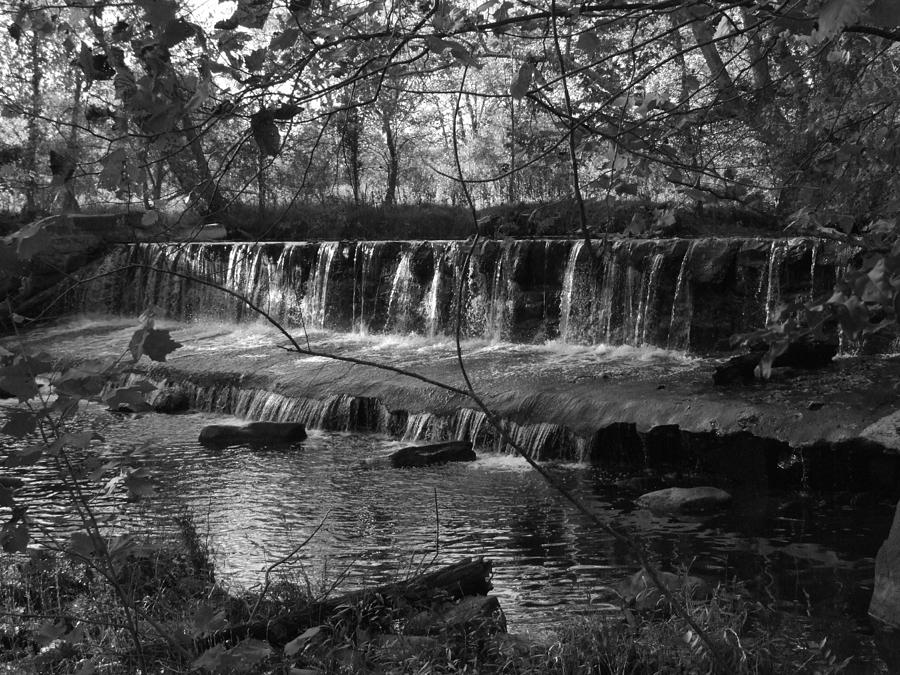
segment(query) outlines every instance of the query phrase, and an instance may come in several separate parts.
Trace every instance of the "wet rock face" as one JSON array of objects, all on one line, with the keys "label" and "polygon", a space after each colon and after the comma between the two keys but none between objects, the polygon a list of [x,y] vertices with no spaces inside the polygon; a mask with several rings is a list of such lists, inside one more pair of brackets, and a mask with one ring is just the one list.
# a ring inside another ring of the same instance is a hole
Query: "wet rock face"
[{"label": "wet rock face", "polygon": [[731,495],[726,491],[713,487],[699,487],[687,488],[671,487],[644,494],[637,499],[637,505],[654,511],[672,513],[701,513],[723,508],[731,502]]},{"label": "wet rock face", "polygon": [[[271,243],[199,243],[175,248],[162,244],[142,244],[114,251],[105,265],[110,269],[131,262],[160,266],[173,265],[181,272],[218,282],[245,295],[286,325],[380,332],[454,335],[457,315],[461,318],[463,336],[529,343],[558,338],[571,343],[650,345],[702,353],[727,348],[730,336],[761,328],[784,300],[799,297],[804,300],[827,292],[851,253],[836,244],[812,239],[770,240],[738,238],[619,240],[597,247],[598,259],[594,262],[583,240],[485,240],[474,246],[467,241]],[[85,291],[78,310],[112,309],[125,314],[138,313],[149,304],[165,308],[171,318],[210,318],[242,321],[256,319],[237,299],[211,298],[209,288],[182,279],[154,276],[145,269],[125,271],[115,284],[105,282]]]},{"label": "wet rock face", "polygon": [[875,578],[875,586],[869,608],[869,614],[881,623],[893,628],[894,633],[900,629],[900,504],[898,504],[893,523],[888,537],[880,548],[876,557]]}]

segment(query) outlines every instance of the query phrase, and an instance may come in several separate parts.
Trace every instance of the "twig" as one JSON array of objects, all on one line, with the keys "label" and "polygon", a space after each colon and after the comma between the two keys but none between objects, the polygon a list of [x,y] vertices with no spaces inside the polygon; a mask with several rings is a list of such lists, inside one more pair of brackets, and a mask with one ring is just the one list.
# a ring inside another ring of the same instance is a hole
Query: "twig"
[{"label": "twig", "polygon": [[263,588],[250,612],[247,622],[251,622],[259,606],[270,588],[270,577],[275,568],[285,563],[289,560],[308,544],[324,525],[331,512],[330,508],[309,536],[287,554],[270,565],[265,571]]}]

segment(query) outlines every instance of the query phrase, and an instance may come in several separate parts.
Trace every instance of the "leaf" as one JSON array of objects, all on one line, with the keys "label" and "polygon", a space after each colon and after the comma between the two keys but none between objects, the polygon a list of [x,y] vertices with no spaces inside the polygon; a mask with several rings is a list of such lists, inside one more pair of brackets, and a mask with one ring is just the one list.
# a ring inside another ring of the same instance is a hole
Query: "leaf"
[{"label": "leaf", "polygon": [[[252,29],[259,29],[263,27],[271,10],[272,4],[272,0],[238,0],[237,7],[232,15],[224,24],[230,29],[237,26],[241,26]],[[219,23],[215,26],[219,29]]]},{"label": "leaf", "polygon": [[108,396],[104,398],[104,402],[110,411],[116,411],[125,409],[135,413],[142,412],[150,412],[153,408],[144,398],[143,391],[138,387],[129,386],[117,388]]},{"label": "leaf", "polygon": [[816,44],[830,40],[841,32],[848,26],[856,22],[865,12],[867,3],[863,0],[829,0],[820,10],[816,27],[811,36],[811,41]]},{"label": "leaf", "polygon": [[731,21],[727,15],[723,15],[719,23],[713,36],[713,40],[719,40],[728,36],[731,31]]},{"label": "leaf", "polygon": [[24,519],[24,510],[14,507],[12,515],[9,521],[0,526],[0,546],[5,553],[22,553],[26,552],[29,539],[29,530],[27,522]]},{"label": "leaf", "polygon": [[67,446],[79,449],[87,449],[93,440],[103,440],[101,436],[95,432],[91,431],[84,431],[80,432],[69,432],[62,435],[47,447],[46,451],[50,456],[57,456],[63,447]]},{"label": "leaf", "polygon": [[880,27],[890,28],[900,26],[900,4],[893,0],[874,0],[870,6],[867,15],[863,18]]},{"label": "leaf", "polygon": [[44,446],[39,444],[29,446],[21,450],[16,450],[10,451],[2,465],[10,468],[22,466],[31,466],[39,461],[44,451]]},{"label": "leaf", "polygon": [[16,397],[19,401],[24,403],[35,396],[40,392],[33,376],[29,375],[3,375],[1,371],[7,369],[0,369],[0,389]]},{"label": "leaf", "polygon": [[108,154],[102,163],[103,167],[98,178],[98,187],[114,191],[119,190],[123,183],[126,170],[127,154],[123,148],[117,148]]},{"label": "leaf", "polygon": [[587,31],[580,34],[576,43],[576,47],[581,50],[586,52],[593,53],[599,51],[602,47],[602,43],[595,33],[591,31]]},{"label": "leaf", "polygon": [[129,349],[136,363],[145,354],[153,361],[164,362],[168,354],[181,347],[181,343],[171,340],[169,329],[156,329],[145,326],[135,331],[129,344]]},{"label": "leaf", "polygon": [[9,414],[7,422],[0,429],[0,433],[20,438],[32,433],[37,426],[37,417],[34,413],[27,411],[14,410]]},{"label": "leaf", "polygon": [[267,48],[259,48],[244,57],[244,62],[245,68],[249,71],[256,71],[261,69],[264,65],[267,52]]},{"label": "leaf", "polygon": [[272,39],[269,44],[269,49],[274,50],[282,50],[287,49],[295,43],[300,35],[299,29],[293,28],[287,28]]},{"label": "leaf", "polygon": [[37,254],[45,251],[52,246],[53,240],[45,227],[39,226],[40,227],[27,228],[15,237],[18,241],[17,250],[18,257],[23,260],[30,260]]},{"label": "leaf", "polygon": [[263,109],[251,116],[251,130],[254,138],[260,150],[264,155],[275,156],[279,153],[280,147],[280,137],[279,130],[274,120],[274,114],[272,111]]},{"label": "leaf", "polygon": [[194,36],[199,30],[196,25],[183,19],[177,19],[168,23],[160,38],[160,43],[166,47],[172,47]]},{"label": "leaf", "polygon": [[204,635],[210,634],[221,629],[227,624],[226,617],[226,611],[223,609],[217,610],[211,605],[205,603],[200,605],[195,614],[193,620],[193,633],[194,637],[200,637]]},{"label": "leaf", "polygon": [[155,493],[155,488],[150,477],[146,469],[138,469],[127,474],[122,483],[127,490],[129,499],[136,500],[145,497],[152,497]]},{"label": "leaf", "polygon": [[193,668],[205,668],[213,672],[218,672],[224,667],[226,647],[222,644],[218,644],[208,649],[196,659],[191,664]]},{"label": "leaf", "polygon": [[271,649],[267,643],[253,639],[245,639],[229,650],[225,649],[224,645],[217,645],[207,650],[191,664],[196,668],[206,668],[212,672],[226,672],[230,670],[248,670],[271,654]]},{"label": "leaf", "polygon": [[510,94],[515,99],[521,99],[526,95],[530,87],[535,74],[535,66],[529,62],[524,62],[520,68],[517,75],[510,88]]},{"label": "leaf", "polygon": [[284,652],[286,656],[293,656],[303,649],[307,642],[308,642],[322,631],[324,627],[320,625],[309,628],[300,635],[286,644],[284,648]]},{"label": "leaf", "polygon": [[176,3],[170,0],[135,0],[137,5],[144,10],[147,21],[151,26],[161,27],[166,26],[175,20],[177,9]]},{"label": "leaf", "polygon": [[77,556],[88,558],[92,557],[97,551],[96,542],[86,531],[80,530],[71,533],[69,540],[68,548],[69,552]]}]

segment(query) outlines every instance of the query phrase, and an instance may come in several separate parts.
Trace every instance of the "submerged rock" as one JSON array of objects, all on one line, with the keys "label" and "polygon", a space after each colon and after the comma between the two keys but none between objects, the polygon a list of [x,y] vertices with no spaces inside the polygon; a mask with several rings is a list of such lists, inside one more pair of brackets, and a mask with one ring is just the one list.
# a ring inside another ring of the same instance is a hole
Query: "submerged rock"
[{"label": "submerged rock", "polygon": [[[616,589],[626,606],[640,611],[656,609],[666,602],[662,593],[647,574],[645,570],[641,569],[617,585]],[[660,581],[670,593],[682,593],[695,600],[705,600],[711,596],[712,590],[709,584],[701,578],[689,575],[679,575],[669,572],[658,571],[657,575]]]},{"label": "submerged rock", "polygon": [[209,425],[202,429],[199,438],[200,443],[207,445],[224,446],[247,443],[252,444],[279,444],[299,442],[307,438],[304,424],[293,422],[252,422],[245,425]]},{"label": "submerged rock", "polygon": [[364,460],[363,465],[370,468],[399,468],[418,467],[444,463],[448,462],[473,461],[477,458],[470,441],[449,441],[445,442],[403,448],[385,456],[371,458]]},{"label": "submerged rock", "polygon": [[638,505],[655,511],[683,513],[698,513],[717,509],[725,506],[733,499],[728,492],[714,487],[704,486],[702,487],[683,488],[675,487],[663,489],[641,495],[637,500]]},{"label": "submerged rock", "polygon": [[868,613],[879,622],[896,630],[900,629],[900,504],[899,502],[891,529],[887,538],[877,553],[875,565],[875,585]]}]

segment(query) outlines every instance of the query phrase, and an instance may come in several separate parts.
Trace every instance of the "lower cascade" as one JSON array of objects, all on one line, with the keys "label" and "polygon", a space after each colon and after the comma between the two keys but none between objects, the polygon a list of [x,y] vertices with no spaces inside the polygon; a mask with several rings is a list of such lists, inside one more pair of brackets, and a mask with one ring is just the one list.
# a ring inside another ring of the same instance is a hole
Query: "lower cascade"
[{"label": "lower cascade", "polygon": [[[780,302],[796,298],[808,300],[828,292],[855,251],[833,242],[814,239],[709,238],[597,242],[589,249],[581,240],[485,240],[473,245],[464,241],[388,241],[366,242],[133,244],[116,248],[93,271],[123,270],[84,286],[73,309],[137,315],[149,307],[172,319],[256,320],[257,316],[245,303],[211,286],[165,272],[170,270],[231,289],[287,327],[368,333],[454,335],[459,318],[463,337],[530,343],[557,340],[570,343],[648,345],[701,353],[723,348],[732,335],[760,328],[775,318]],[[590,259],[592,249],[599,250],[597,261]]]}]

